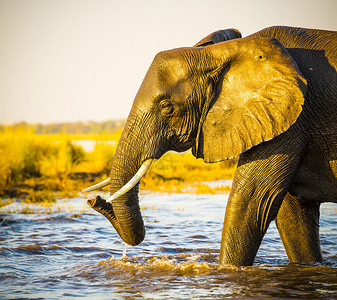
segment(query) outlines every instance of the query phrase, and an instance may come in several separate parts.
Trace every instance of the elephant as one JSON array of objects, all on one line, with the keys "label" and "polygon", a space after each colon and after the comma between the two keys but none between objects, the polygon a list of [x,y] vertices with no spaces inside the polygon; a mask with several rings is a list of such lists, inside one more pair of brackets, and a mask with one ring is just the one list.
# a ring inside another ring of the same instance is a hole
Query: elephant
[{"label": "elephant", "polygon": [[84,191],[94,190],[110,184],[110,197],[106,200],[98,196],[87,201],[89,205],[108,219],[125,242],[134,246],[142,242],[146,233],[139,204],[139,182],[153,161],[168,151],[184,152],[191,149],[193,155],[207,163],[214,163],[238,157],[238,162],[225,212],[219,261],[223,265],[246,266],[253,265],[259,247],[271,221],[275,221],[290,263],[323,263],[319,237],[320,204],[324,202],[337,202],[337,32],[284,26],[272,26],[245,37],[236,29],[220,30],[210,34],[192,47],[184,47],[160,52],[155,57],[136,95],[113,159],[110,178]]}]

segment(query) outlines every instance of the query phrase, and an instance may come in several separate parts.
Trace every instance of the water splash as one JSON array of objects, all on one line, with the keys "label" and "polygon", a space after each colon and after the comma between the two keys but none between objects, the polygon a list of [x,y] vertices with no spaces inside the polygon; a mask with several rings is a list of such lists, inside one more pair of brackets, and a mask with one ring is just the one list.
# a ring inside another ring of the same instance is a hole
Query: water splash
[{"label": "water splash", "polygon": [[0,277],[2,288],[0,292],[0,298],[40,298],[47,299],[81,297],[100,299],[113,298],[167,299],[182,298],[232,298],[249,299],[262,297],[267,298],[300,298],[313,299],[326,298],[330,299],[337,298],[337,250],[335,220],[335,205],[322,206],[320,234],[324,256],[328,261],[322,265],[299,265],[289,264],[275,225],[270,226],[261,246],[253,267],[237,268],[218,265],[222,224],[227,195],[211,195],[157,194],[141,196],[140,200],[143,212],[147,235],[143,243],[136,247],[126,247],[108,221],[102,216],[87,209],[84,199],[79,198],[61,201],[47,211],[41,212],[34,206],[28,208],[36,211],[28,214],[12,213],[0,213]]}]

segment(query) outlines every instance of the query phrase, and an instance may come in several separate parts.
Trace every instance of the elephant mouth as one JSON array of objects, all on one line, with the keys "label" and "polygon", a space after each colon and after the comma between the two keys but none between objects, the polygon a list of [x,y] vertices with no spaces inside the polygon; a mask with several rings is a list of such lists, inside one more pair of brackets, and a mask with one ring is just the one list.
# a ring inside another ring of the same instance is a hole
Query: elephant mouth
[{"label": "elephant mouth", "polygon": [[142,165],[137,172],[131,179],[128,183],[124,185],[121,189],[116,192],[107,199],[107,202],[111,202],[116,199],[123,195],[133,188],[141,179],[144,176],[151,165],[153,159],[147,159]]},{"label": "elephant mouth", "polygon": [[[131,180],[120,189],[112,195],[105,201],[110,202],[111,202],[119,197],[123,195],[133,188],[141,179],[146,173],[150,166],[151,166],[153,160],[152,158],[146,160],[139,169],[137,173],[131,178]],[[106,186],[110,184],[111,181],[110,176],[109,178],[99,183],[85,189],[81,191],[84,192],[88,192],[97,190]]]}]

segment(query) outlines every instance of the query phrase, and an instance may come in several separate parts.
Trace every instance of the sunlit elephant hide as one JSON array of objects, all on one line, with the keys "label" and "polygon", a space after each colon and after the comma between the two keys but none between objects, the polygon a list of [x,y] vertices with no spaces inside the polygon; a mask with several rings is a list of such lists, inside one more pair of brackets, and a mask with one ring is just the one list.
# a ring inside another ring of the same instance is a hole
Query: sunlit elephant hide
[{"label": "sunlit elephant hide", "polygon": [[91,207],[106,216],[123,240],[130,245],[137,245],[143,241],[145,233],[138,197],[139,181],[149,167],[153,159],[158,159],[169,150],[181,152],[191,149],[194,156],[208,163],[213,163],[240,156],[226,210],[221,243],[220,263],[240,266],[252,264],[270,222],[275,220],[290,262],[322,262],[319,238],[319,215],[320,203],[328,201],[337,202],[337,76],[336,72],[337,34],[331,31],[286,27],[270,27],[244,38],[234,29],[222,30],[211,34],[192,47],[187,47],[160,52],[154,59],[136,96],[113,160],[110,179],[87,190],[91,190],[110,184],[110,198],[106,201],[99,196],[87,202]]}]

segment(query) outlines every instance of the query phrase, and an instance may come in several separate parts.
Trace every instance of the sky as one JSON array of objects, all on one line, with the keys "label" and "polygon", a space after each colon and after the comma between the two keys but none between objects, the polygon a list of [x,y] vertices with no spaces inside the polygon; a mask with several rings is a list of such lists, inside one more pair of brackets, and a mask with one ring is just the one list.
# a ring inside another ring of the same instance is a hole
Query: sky
[{"label": "sky", "polygon": [[138,89],[155,55],[160,51],[180,47],[192,46],[208,34],[219,29],[236,28],[245,36],[272,25],[284,25],[332,30],[337,30],[337,0],[331,0],[213,0],[142,0],[0,0],[0,124],[10,124],[23,121],[33,124],[40,123],[101,121],[122,119],[127,117]]}]

